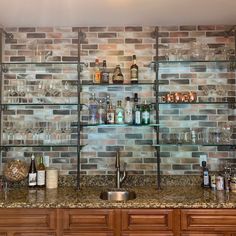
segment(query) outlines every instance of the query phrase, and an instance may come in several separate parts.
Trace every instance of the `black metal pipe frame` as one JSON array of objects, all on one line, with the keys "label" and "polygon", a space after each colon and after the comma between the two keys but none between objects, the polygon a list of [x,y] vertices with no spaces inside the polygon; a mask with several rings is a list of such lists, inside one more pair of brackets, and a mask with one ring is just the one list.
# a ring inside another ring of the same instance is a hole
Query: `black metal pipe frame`
[{"label": "black metal pipe frame", "polygon": [[80,136],[81,127],[80,120],[80,112],[82,107],[80,102],[81,90],[81,79],[80,75],[81,71],[81,47],[82,41],[85,37],[86,36],[84,32],[82,32],[79,28],[78,35],[78,40],[77,44],[78,50],[78,58],[77,73],[78,77],[77,86],[77,91],[78,99],[77,110],[78,114],[77,119],[77,188],[79,191],[81,187],[80,184],[80,153],[81,149]]},{"label": "black metal pipe frame", "polygon": [[156,152],[156,156],[157,174],[157,190],[160,190],[161,188],[161,175],[160,166],[161,160],[160,155],[159,136],[159,130],[160,132],[159,123],[159,103],[158,99],[159,95],[159,65],[158,61],[159,57],[159,46],[158,48],[159,42],[159,28],[155,26],[155,30],[153,34],[155,38],[156,42],[156,46],[155,65],[155,70],[156,74],[155,81],[155,100],[156,98],[155,104],[156,118],[156,122],[157,126],[155,127],[156,131],[156,146],[155,148]]}]

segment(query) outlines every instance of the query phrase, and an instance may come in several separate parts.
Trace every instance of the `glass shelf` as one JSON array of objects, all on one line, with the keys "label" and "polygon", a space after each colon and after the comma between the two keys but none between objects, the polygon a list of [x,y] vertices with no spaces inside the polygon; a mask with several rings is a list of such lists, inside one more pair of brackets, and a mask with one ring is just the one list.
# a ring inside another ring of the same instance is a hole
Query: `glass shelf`
[{"label": "glass shelf", "polygon": [[[60,65],[78,65],[78,62],[74,61],[66,62],[67,61],[61,62],[27,62],[23,61],[25,62],[6,62],[0,63],[4,66],[5,65],[55,65],[53,64]],[[84,63],[80,63],[81,65]]]},{"label": "glass shelf", "polygon": [[3,148],[19,147],[76,147],[80,145],[72,144],[7,144],[5,145],[1,145],[0,147]]},{"label": "glass shelf", "polygon": [[181,64],[187,63],[185,64],[194,63],[232,63],[236,62],[236,61],[232,60],[189,60],[183,61],[185,60],[178,61],[180,60],[172,61],[168,61],[161,60],[156,62],[159,64],[170,64],[183,63]]},{"label": "glass shelf", "polygon": [[134,84],[130,83],[116,84],[102,84],[101,82],[101,84],[89,82],[84,82],[80,84],[83,86],[138,86],[149,85],[153,85],[156,83],[152,82],[143,82]]},{"label": "glass shelf", "polygon": [[227,143],[223,144],[223,143],[218,144],[210,143],[206,144],[198,143],[160,143],[152,146],[225,146],[234,147],[234,148],[236,147],[236,143]]},{"label": "glass shelf", "polygon": [[154,124],[142,125],[126,124],[80,124],[81,127],[157,127],[161,125],[159,124]]},{"label": "glass shelf", "polygon": [[164,105],[181,105],[185,104],[187,105],[191,104],[189,105],[196,104],[200,104],[198,105],[205,104],[235,104],[236,102],[234,101],[222,101],[216,102],[218,101],[214,102],[206,101],[207,102],[202,101],[200,102],[182,102],[174,103],[176,102],[170,103],[164,102],[160,102],[157,104]]},{"label": "glass shelf", "polygon": [[0,105],[5,106],[55,106],[60,105],[62,106],[71,105],[75,106],[73,105],[78,105],[78,103],[3,103]]}]

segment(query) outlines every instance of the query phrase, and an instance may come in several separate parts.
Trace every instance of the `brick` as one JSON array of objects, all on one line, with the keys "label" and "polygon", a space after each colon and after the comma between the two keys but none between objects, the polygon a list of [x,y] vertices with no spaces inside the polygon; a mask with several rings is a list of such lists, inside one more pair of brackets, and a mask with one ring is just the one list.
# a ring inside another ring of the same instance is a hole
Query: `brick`
[{"label": "brick", "polygon": [[125,31],[128,32],[138,31],[142,31],[142,26],[127,26],[126,28],[125,26]]},{"label": "brick", "polygon": [[98,33],[98,38],[116,38],[117,36],[117,34],[115,33]]},{"label": "brick", "polygon": [[27,38],[46,38],[46,34],[44,33],[27,33]]},{"label": "brick", "polygon": [[125,38],[125,43],[128,44],[141,44],[142,43],[142,39],[129,38]]}]

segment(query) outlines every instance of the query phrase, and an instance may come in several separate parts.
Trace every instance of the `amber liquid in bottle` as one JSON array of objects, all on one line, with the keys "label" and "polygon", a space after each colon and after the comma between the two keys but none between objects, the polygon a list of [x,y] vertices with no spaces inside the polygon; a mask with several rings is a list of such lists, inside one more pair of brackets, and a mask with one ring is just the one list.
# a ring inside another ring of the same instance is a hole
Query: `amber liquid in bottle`
[{"label": "amber liquid in bottle", "polygon": [[130,75],[131,83],[135,84],[138,83],[138,65],[136,63],[136,55],[133,55],[133,63],[130,68]]}]

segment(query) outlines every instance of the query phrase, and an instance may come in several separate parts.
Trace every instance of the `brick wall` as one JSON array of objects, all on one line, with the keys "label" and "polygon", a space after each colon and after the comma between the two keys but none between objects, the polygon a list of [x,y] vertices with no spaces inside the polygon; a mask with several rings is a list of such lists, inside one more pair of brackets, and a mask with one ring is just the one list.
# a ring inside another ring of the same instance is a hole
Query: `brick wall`
[{"label": "brick wall", "polygon": [[[129,163],[127,167],[130,174],[153,175],[156,169],[155,149],[150,145],[155,144],[155,129],[148,127],[112,127],[108,128],[100,127],[85,127],[81,133],[82,139],[80,144],[88,144],[81,151],[81,170],[84,175],[114,174],[114,159],[117,148],[121,149],[121,161]],[[143,26],[133,27],[83,27],[82,30],[87,34],[81,46],[82,52],[81,61],[89,66],[83,66],[81,77],[82,81],[92,80],[92,72],[95,59],[107,60],[108,68],[112,75],[115,65],[120,64],[126,81],[129,81],[129,69],[133,54],[136,54],[140,72],[140,81],[150,81],[155,80],[155,72],[150,68],[150,64],[155,58],[155,40],[151,37],[154,27]],[[77,27],[37,27],[35,28],[7,28],[6,31],[13,33],[14,39],[5,39],[3,62],[31,62],[39,59],[37,49],[47,55],[47,61],[64,62],[77,62]],[[8,88],[13,85],[17,79],[19,85],[29,89],[28,97],[22,96],[17,100],[33,102],[36,97],[38,102],[77,102],[75,87],[76,73],[76,66],[63,65],[40,67],[31,65],[26,67],[22,66],[11,68],[3,77],[6,91],[4,95],[9,95]],[[215,89],[224,85],[224,93],[221,98],[229,97],[235,99],[235,72],[225,69],[215,71],[214,64],[208,66],[204,63],[196,63],[189,66],[172,68],[168,67],[160,68],[160,82],[164,85],[159,89],[162,95],[168,92],[179,91],[185,92],[192,90],[197,92],[199,100],[210,99],[204,93],[204,88]],[[76,106],[68,105],[61,106],[52,105],[48,106],[33,107],[26,106],[9,108],[4,114],[4,121],[7,127],[7,122],[20,124],[19,129],[25,130],[22,120],[28,122],[34,127],[35,142],[39,143],[45,140],[45,135],[41,131],[35,132],[35,128],[48,128],[48,124],[53,135],[54,142],[61,142],[69,136],[73,145],[76,139],[76,129],[73,125],[73,120],[76,116]],[[214,105],[186,105],[166,104],[160,106],[160,121],[166,128],[161,127],[160,139],[171,133],[183,133],[195,128],[200,129],[208,127],[216,128],[228,120],[235,122],[235,109],[229,110],[227,106],[222,104]],[[176,26],[160,27],[159,50],[160,59],[165,59],[172,49],[179,48],[181,55],[187,55],[192,52],[188,47],[194,42],[198,42],[208,46],[212,52],[218,54],[218,49],[226,45],[234,50],[234,42],[233,37],[224,37],[223,31],[227,26],[210,25],[208,26]],[[221,147],[190,145],[161,146],[161,169],[164,174],[194,174],[199,173],[199,156],[206,153],[212,169],[220,170],[223,159],[235,162],[235,151],[226,146]],[[48,155],[52,166],[59,168],[61,175],[74,174],[76,170],[76,160],[77,156],[75,147],[39,148],[29,148],[25,147],[12,149],[2,153],[2,159],[4,163],[11,158],[18,156],[28,160],[31,153]],[[120,98],[123,102],[125,96],[132,96],[137,91],[141,104],[145,99],[149,102],[155,101],[152,85],[122,86],[113,86],[84,86],[81,97],[82,103],[87,104],[90,93],[95,92],[97,97],[104,98],[108,93],[115,104]],[[45,91],[47,86],[64,91],[54,95],[48,95]],[[57,123],[66,126],[64,137],[57,133]],[[83,107],[81,120],[86,122],[88,117],[87,108]],[[14,142],[21,142],[22,133]],[[65,91],[68,84],[71,92]],[[154,111],[151,120],[155,120]],[[48,86],[47,81],[52,81]],[[235,132],[232,136],[235,140]],[[12,99],[10,95],[7,99]]]}]

